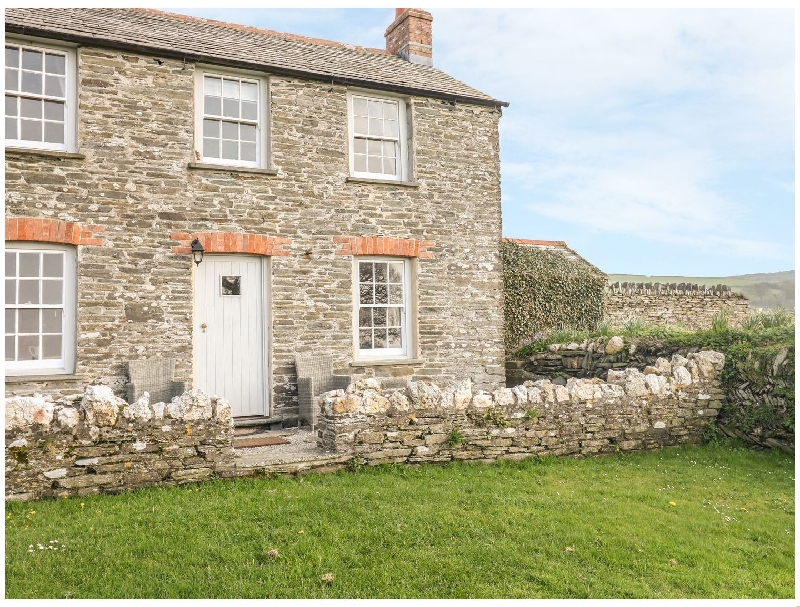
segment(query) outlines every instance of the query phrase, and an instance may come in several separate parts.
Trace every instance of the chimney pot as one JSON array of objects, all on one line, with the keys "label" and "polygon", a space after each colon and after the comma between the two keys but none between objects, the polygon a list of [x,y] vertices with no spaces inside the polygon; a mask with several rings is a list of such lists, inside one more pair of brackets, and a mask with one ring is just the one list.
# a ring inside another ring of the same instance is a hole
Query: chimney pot
[{"label": "chimney pot", "polygon": [[395,19],[385,32],[386,50],[412,63],[432,65],[432,22],[433,18],[431,14],[421,9],[409,8],[396,8]]}]

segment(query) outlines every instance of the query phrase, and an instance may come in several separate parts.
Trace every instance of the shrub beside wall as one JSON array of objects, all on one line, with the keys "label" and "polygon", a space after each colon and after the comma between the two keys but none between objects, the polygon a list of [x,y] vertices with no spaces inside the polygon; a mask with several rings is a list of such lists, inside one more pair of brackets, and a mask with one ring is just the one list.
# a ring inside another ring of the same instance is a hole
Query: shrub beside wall
[{"label": "shrub beside wall", "polygon": [[593,329],[603,317],[603,300],[606,281],[606,276],[592,265],[579,259],[569,259],[559,252],[520,245],[506,240],[502,245],[504,288],[505,342],[507,351],[511,351],[527,339],[539,332],[564,328]]}]

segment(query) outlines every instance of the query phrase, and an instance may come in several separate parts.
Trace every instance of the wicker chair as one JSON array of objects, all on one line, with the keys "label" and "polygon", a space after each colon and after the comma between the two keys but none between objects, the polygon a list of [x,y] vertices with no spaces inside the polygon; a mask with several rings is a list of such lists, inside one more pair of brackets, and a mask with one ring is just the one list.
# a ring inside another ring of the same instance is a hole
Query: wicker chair
[{"label": "wicker chair", "polygon": [[297,355],[295,359],[298,379],[298,395],[299,403],[298,422],[304,421],[311,425],[312,431],[316,425],[318,413],[318,408],[315,401],[315,397],[327,391],[338,389],[345,389],[351,381],[350,376],[339,376],[333,375],[333,359],[331,355]]},{"label": "wicker chair", "polygon": [[181,395],[185,390],[186,386],[185,382],[174,381],[174,373],[175,359],[169,358],[157,358],[149,360],[128,361],[129,382],[127,386],[127,398],[129,403],[133,403],[140,398],[145,391],[149,393],[151,402],[170,402],[173,397]]}]

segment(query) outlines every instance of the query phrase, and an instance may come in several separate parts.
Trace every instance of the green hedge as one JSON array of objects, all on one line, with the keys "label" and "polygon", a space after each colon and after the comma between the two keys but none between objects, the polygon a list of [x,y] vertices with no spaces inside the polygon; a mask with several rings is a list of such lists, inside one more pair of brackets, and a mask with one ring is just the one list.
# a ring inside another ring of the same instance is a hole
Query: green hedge
[{"label": "green hedge", "polygon": [[569,327],[588,330],[596,327],[603,317],[603,296],[607,279],[605,275],[592,265],[582,260],[571,260],[558,252],[519,245],[512,242],[504,242],[502,248],[504,280],[505,344],[508,352],[536,334]]}]

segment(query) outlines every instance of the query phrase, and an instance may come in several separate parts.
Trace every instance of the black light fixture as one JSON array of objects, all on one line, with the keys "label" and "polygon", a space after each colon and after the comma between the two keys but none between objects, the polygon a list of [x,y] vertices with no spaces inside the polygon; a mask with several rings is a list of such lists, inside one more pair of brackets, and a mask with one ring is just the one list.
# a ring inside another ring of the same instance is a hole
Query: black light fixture
[{"label": "black light fixture", "polygon": [[195,238],[191,243],[191,248],[194,261],[197,267],[202,262],[204,254],[204,248],[199,239],[200,238]]}]

